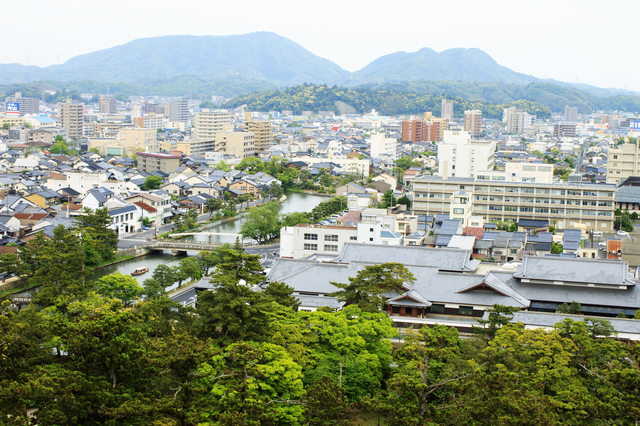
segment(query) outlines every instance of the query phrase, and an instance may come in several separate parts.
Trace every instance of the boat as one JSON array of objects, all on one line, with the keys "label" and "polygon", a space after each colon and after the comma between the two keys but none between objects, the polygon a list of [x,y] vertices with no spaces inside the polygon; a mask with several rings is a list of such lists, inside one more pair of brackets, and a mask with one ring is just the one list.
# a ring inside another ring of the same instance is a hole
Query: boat
[{"label": "boat", "polygon": [[149,271],[149,268],[147,267],[138,267],[140,268],[136,268],[131,274],[133,276],[141,275]]}]

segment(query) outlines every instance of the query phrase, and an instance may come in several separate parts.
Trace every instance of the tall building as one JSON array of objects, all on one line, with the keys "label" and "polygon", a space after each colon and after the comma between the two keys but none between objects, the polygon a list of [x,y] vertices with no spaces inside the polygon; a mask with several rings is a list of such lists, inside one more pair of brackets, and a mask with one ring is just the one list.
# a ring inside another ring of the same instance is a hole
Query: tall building
[{"label": "tall building", "polygon": [[255,135],[250,132],[220,132],[215,135],[215,152],[221,152],[235,156],[242,159],[256,156],[255,147]]},{"label": "tall building", "polygon": [[529,128],[534,121],[534,117],[525,112],[514,107],[510,107],[505,109],[504,108],[503,120],[506,124],[506,132],[513,134],[519,134],[523,132],[525,128]]},{"label": "tall building", "polygon": [[119,129],[119,140],[122,145],[136,147],[137,151],[154,152],[159,152],[159,145],[157,141],[157,133],[156,129]]},{"label": "tall building", "polygon": [[22,97],[21,92],[15,92],[14,96],[5,98],[5,106],[7,103],[18,104],[18,108],[19,116],[23,116],[27,114],[37,114],[39,111],[39,104],[40,102],[38,98],[28,97]]},{"label": "tall building", "polygon": [[553,130],[553,137],[564,138],[562,137],[568,138],[572,138],[576,136],[576,123],[569,123],[565,122],[563,123],[554,123]]},{"label": "tall building", "polygon": [[409,142],[440,141],[443,139],[444,131],[449,129],[449,119],[436,118],[431,115],[431,112],[426,112],[422,120],[407,120],[402,122],[402,142]]},{"label": "tall building", "polygon": [[496,146],[495,142],[471,142],[471,137],[469,132],[463,131],[444,131],[444,141],[438,145],[438,152],[439,174],[446,179],[450,177],[475,177],[479,171],[493,170],[494,160],[494,155]]},{"label": "tall building", "polygon": [[169,102],[168,109],[169,122],[182,122],[186,123],[189,119],[189,115],[188,100],[172,100]]},{"label": "tall building", "polygon": [[137,117],[133,118],[133,122],[136,127],[141,128],[156,129],[154,130],[160,129],[164,127],[163,121],[164,117],[160,115],[155,115],[153,116]]},{"label": "tall building", "polygon": [[567,122],[577,122],[578,120],[578,107],[573,107],[565,106],[565,110],[564,119]]},{"label": "tall building", "polygon": [[273,145],[273,140],[271,122],[267,120],[263,120],[253,121],[251,113],[247,112],[245,115],[245,127],[248,132],[252,132],[255,136],[255,152],[261,152],[267,149]]},{"label": "tall building", "polygon": [[225,110],[207,111],[209,110],[195,113],[194,124],[193,139],[198,141],[207,140],[213,140],[216,134],[225,131],[231,130],[231,115]]},{"label": "tall building", "polygon": [[609,149],[608,153],[607,170],[607,174],[606,183],[619,183],[625,180],[629,177],[636,176],[640,176],[640,150],[638,146],[638,142],[634,143],[625,143],[621,145],[621,147],[614,149]]},{"label": "tall building", "polygon": [[450,102],[445,99],[442,99],[441,108],[441,117],[442,119],[446,119],[450,121],[453,121],[453,102]]},{"label": "tall building", "polygon": [[100,94],[99,99],[99,113],[104,114],[117,114],[117,100],[113,98],[107,98]]},{"label": "tall building", "polygon": [[156,171],[161,171],[167,173],[172,173],[180,167],[180,162],[182,158],[180,155],[172,155],[160,153],[155,153],[137,152],[138,162],[138,170],[144,173],[148,173]]},{"label": "tall building", "polygon": [[83,104],[72,103],[71,99],[67,99],[67,101],[58,104],[58,115],[62,126],[65,130],[67,134],[67,138],[77,139],[83,136],[83,127],[84,121],[83,116],[84,108]]},{"label": "tall building", "polygon": [[388,138],[384,133],[378,133],[374,134],[369,138],[370,146],[371,157],[375,159],[389,158],[393,160],[397,159],[398,155],[398,146],[396,138]]},{"label": "tall building", "polygon": [[466,110],[464,113],[464,131],[469,132],[472,137],[478,137],[482,132],[482,110]]}]

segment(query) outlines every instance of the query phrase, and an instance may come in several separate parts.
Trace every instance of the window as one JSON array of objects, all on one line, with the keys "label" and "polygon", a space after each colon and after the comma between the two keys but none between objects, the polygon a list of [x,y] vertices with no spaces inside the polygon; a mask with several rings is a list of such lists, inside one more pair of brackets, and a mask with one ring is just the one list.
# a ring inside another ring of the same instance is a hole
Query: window
[{"label": "window", "polygon": [[453,211],[454,214],[464,214],[464,209],[462,208],[454,208]]},{"label": "window", "polygon": [[389,245],[389,242],[387,241],[382,241],[382,245]]},{"label": "window", "polygon": [[318,240],[318,235],[316,234],[305,233],[304,236],[304,240]]},{"label": "window", "polygon": [[374,228],[370,228],[370,232],[374,232]]},{"label": "window", "polygon": [[371,242],[373,242],[374,238],[373,240],[373,237],[370,237],[369,240]]},{"label": "window", "polygon": [[489,210],[494,211],[502,211],[502,206],[498,206],[490,205],[489,208]]},{"label": "window", "polygon": [[459,313],[460,315],[471,316],[473,315],[473,307],[460,306],[459,309]]},{"label": "window", "polygon": [[304,250],[311,250],[316,251],[318,246],[316,245],[318,244],[311,244],[305,243],[304,246]]},{"label": "window", "polygon": [[505,206],[504,209],[506,211],[513,212],[517,212],[517,207],[513,206]]},{"label": "window", "polygon": [[357,236],[350,236],[350,241],[357,241]]},{"label": "window", "polygon": [[547,214],[549,211],[549,209],[547,208],[535,208],[535,212],[538,213],[543,213]]},{"label": "window", "polygon": [[550,192],[550,190],[548,189],[536,189],[536,194],[549,194]]},{"label": "window", "polygon": [[521,192],[524,193],[528,193],[532,194],[534,193],[534,189],[532,188],[522,188]]},{"label": "window", "polygon": [[431,307],[431,312],[433,313],[437,313],[444,314],[445,312],[445,307],[444,305],[436,304],[432,304]]},{"label": "window", "polygon": [[338,250],[338,245],[326,245],[325,243],[324,247],[324,251],[337,252]]},{"label": "window", "polygon": [[324,237],[324,241],[337,242],[338,240],[338,235],[325,235]]}]

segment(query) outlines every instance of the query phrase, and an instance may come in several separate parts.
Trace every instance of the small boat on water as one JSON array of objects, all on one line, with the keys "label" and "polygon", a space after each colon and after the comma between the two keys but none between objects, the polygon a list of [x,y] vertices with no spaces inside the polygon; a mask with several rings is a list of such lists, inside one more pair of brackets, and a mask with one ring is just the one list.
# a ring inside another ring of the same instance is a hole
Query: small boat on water
[{"label": "small boat on water", "polygon": [[138,267],[140,268],[136,268],[131,274],[133,276],[141,275],[149,271],[149,268],[147,267]]}]

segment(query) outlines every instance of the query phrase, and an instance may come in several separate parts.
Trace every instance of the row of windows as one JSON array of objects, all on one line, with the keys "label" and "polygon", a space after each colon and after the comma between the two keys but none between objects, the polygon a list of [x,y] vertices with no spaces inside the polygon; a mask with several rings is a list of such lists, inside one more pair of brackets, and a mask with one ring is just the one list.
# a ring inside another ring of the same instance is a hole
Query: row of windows
[{"label": "row of windows", "polygon": [[557,204],[562,205],[566,204],[580,206],[578,205],[597,207],[613,207],[613,202],[600,201],[572,200],[542,198],[522,197],[519,198],[515,197],[490,196],[482,195],[475,195],[475,201],[483,201],[502,202],[504,199],[504,202],[521,203],[550,204]]},{"label": "row of windows", "polygon": [[117,216],[114,217],[114,223],[124,222],[128,220],[132,220],[133,218],[133,213],[128,213],[128,214]]},{"label": "row of windows", "polygon": [[490,187],[478,185],[474,188],[476,192],[487,192],[500,193],[504,192],[511,193],[540,194],[545,195],[558,195],[563,196],[567,195],[572,196],[579,196],[598,197],[596,196],[611,198],[613,197],[613,192],[605,191],[607,192],[598,192],[591,190],[586,190],[582,191],[578,190],[553,189],[547,188],[531,188],[505,187],[507,188],[499,187]]},{"label": "row of windows", "polygon": [[[318,251],[318,246],[317,244],[305,243],[304,246],[304,250]],[[324,245],[324,251],[335,252],[339,251],[338,250],[338,245]]]},{"label": "row of windows", "polygon": [[[308,240],[317,241],[318,239],[318,234],[306,233],[304,235],[304,240]],[[324,241],[335,242],[339,241],[338,240],[338,235],[329,235],[329,234],[324,236]]]}]

